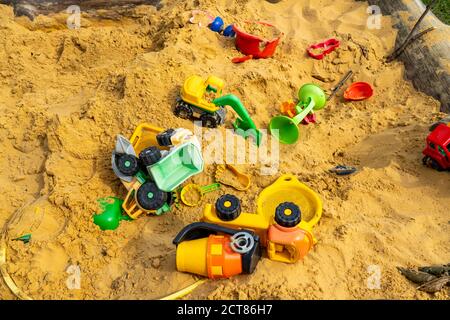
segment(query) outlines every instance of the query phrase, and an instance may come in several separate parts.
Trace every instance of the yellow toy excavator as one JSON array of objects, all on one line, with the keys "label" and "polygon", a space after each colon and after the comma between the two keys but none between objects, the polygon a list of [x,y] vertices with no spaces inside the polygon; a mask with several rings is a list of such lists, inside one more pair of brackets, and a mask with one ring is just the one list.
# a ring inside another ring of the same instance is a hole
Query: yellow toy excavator
[{"label": "yellow toy excavator", "polygon": [[246,138],[252,136],[258,146],[260,146],[262,134],[256,127],[248,112],[238,97],[232,94],[222,96],[222,90],[224,86],[224,81],[218,77],[210,76],[204,81],[200,76],[194,75],[186,79],[182,88],[173,113],[178,117],[185,119],[200,119],[203,127],[216,128],[220,125],[224,124],[227,112],[226,105],[230,106],[239,116],[233,124],[236,133]]},{"label": "yellow toy excavator", "polygon": [[224,85],[224,80],[214,76],[209,76],[206,81],[199,76],[193,75],[186,79],[181,90],[181,97],[177,100],[177,104],[174,111],[175,115],[181,118],[186,119],[199,118],[202,122],[203,127],[215,128],[224,123],[226,115],[226,110],[224,107],[218,106],[212,102],[215,98],[221,96]]}]

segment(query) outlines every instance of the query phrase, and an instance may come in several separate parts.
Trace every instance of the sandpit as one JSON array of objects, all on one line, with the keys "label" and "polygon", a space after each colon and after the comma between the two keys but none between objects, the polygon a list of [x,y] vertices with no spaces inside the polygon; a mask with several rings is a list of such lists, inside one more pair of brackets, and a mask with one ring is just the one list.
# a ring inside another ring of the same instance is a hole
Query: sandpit
[{"label": "sandpit", "polygon": [[[22,291],[34,299],[157,299],[193,283],[195,277],[175,271],[175,250],[171,240],[183,226],[201,218],[201,208],[183,207],[161,217],[142,217],[135,221],[122,223],[116,231],[101,231],[92,221],[97,199],[108,196],[125,197],[125,190],[111,170],[110,159],[116,133],[130,136],[137,125],[145,121],[161,127],[193,127],[192,122],[174,117],[172,109],[183,80],[193,74],[218,76],[226,81],[225,91],[239,96],[260,128],[267,128],[270,119],[279,113],[280,102],[296,98],[298,87],[311,81],[328,90],[351,68],[354,72],[353,80],[372,83],[376,93],[369,101],[344,102],[341,91],[318,115],[318,124],[301,127],[301,141],[294,146],[281,146],[279,172],[270,176],[261,175],[258,165],[243,166],[254,181],[247,192],[239,192],[224,185],[223,191],[242,198],[243,210],[254,213],[258,193],[284,173],[290,173],[319,193],[324,203],[324,216],[314,231],[319,242],[303,261],[290,265],[263,259],[253,274],[220,281],[208,281],[187,297],[196,299],[448,299],[448,289],[434,295],[420,292],[396,270],[396,266],[412,266],[448,263],[450,259],[449,175],[422,166],[421,155],[430,124],[440,118],[439,101],[416,91],[404,77],[404,67],[399,61],[387,65],[382,58],[391,52],[397,36],[389,17],[383,17],[381,30],[366,30],[367,3],[348,0],[334,1],[284,0],[275,4],[258,0],[239,1],[185,0],[163,3],[160,11],[151,6],[138,6],[125,18],[98,19],[82,16],[80,30],[68,30],[65,24],[67,15],[39,16],[32,23],[26,17],[15,18],[10,7],[0,6],[0,97],[0,130],[1,162],[0,226],[23,206],[21,217],[8,229],[10,239],[32,232],[32,242],[8,241],[8,272]],[[238,55],[232,40],[187,22],[196,4],[229,22],[249,20],[270,21],[284,33],[283,41],[273,58],[234,65],[230,60]],[[341,47],[320,61],[307,58],[305,47],[331,37],[341,39]],[[327,171],[338,164],[356,165],[360,171],[348,177],[336,177]],[[81,270],[81,289],[68,289],[68,267],[76,265]],[[206,185],[213,182],[214,166],[210,165],[190,182]],[[381,286],[377,290],[367,285],[374,265],[381,271]],[[4,284],[0,282],[0,299],[16,298]],[[220,194],[215,192],[205,195],[205,203],[212,203]],[[231,127],[232,115],[220,131]]]}]

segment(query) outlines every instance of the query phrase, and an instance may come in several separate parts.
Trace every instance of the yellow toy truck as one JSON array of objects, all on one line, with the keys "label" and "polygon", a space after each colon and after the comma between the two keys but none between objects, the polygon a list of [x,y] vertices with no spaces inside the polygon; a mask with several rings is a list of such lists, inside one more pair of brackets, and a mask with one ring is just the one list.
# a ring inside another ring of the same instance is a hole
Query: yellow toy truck
[{"label": "yellow toy truck", "polygon": [[256,213],[242,213],[240,200],[236,196],[229,194],[223,195],[216,201],[215,205],[209,204],[204,208],[202,222],[193,223],[182,229],[172,242],[177,246],[176,255],[177,271],[192,273],[213,279],[226,278],[243,273],[249,274],[253,272],[261,256],[262,248],[266,248],[268,258],[272,260],[287,263],[294,263],[306,256],[317,241],[312,234],[312,229],[320,220],[322,213],[322,201],[316,193],[301,182],[294,175],[284,174],[271,185],[263,190],[257,198],[257,208]]},{"label": "yellow toy truck", "polygon": [[130,140],[121,135],[117,136],[116,145],[111,158],[113,171],[127,189],[128,193],[122,205],[123,209],[130,218],[135,219],[144,213],[159,215],[168,212],[174,200],[172,191],[192,176],[203,171],[204,165],[199,141],[190,130],[182,128],[164,130],[151,124],[143,123],[137,127]]},{"label": "yellow toy truck", "polygon": [[221,96],[224,85],[224,80],[214,76],[209,76],[206,81],[199,76],[193,75],[186,79],[180,93],[180,97],[177,102],[174,112],[175,116],[185,119],[201,119],[203,127],[215,128],[223,124],[226,117],[226,108],[217,105],[212,102],[217,97]]}]

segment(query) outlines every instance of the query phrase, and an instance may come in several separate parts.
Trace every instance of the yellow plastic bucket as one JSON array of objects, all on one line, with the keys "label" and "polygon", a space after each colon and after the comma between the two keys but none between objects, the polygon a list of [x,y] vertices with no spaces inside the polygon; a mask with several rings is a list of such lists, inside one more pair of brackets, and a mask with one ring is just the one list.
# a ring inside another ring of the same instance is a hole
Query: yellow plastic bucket
[{"label": "yellow plastic bucket", "polygon": [[208,277],[207,265],[208,237],[200,239],[181,242],[177,247],[176,256],[176,262],[177,270],[183,272],[191,273]]}]

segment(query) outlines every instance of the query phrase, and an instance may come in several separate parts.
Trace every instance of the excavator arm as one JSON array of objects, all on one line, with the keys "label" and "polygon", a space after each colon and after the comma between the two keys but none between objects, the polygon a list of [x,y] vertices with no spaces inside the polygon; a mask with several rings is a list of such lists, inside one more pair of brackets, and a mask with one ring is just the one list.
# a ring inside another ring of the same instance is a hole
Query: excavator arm
[{"label": "excavator arm", "polygon": [[214,98],[213,103],[218,106],[229,106],[237,113],[238,117],[232,126],[235,128],[236,133],[246,138],[252,135],[258,147],[261,142],[262,134],[260,130],[258,130],[255,124],[249,114],[247,110],[238,97],[232,94],[229,94],[215,99]]}]

